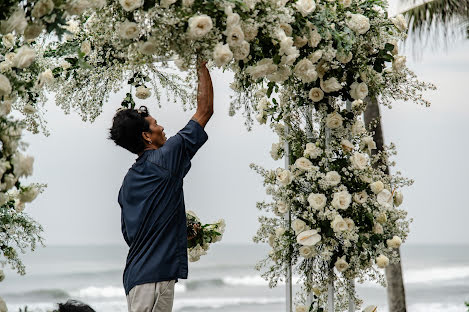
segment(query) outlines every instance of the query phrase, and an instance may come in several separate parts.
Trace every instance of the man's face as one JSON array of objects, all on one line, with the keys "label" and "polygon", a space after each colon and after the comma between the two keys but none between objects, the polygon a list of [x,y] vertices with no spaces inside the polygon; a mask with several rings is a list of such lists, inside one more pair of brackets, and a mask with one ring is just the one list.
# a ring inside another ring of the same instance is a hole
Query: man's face
[{"label": "man's face", "polygon": [[156,120],[151,116],[145,117],[145,119],[149,122],[150,126],[150,131],[152,131],[148,133],[149,137],[152,142],[152,146],[153,145],[159,148],[159,147],[163,146],[167,139],[165,134],[164,131],[164,127],[158,124]]}]

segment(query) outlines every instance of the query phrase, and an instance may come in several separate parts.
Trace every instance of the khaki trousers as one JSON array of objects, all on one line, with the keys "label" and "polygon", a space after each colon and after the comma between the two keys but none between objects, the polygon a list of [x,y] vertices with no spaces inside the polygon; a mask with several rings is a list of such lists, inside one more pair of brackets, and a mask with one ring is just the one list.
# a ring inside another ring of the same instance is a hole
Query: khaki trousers
[{"label": "khaki trousers", "polygon": [[164,281],[156,283],[149,283],[136,286],[132,288],[127,296],[128,310],[130,312],[171,312],[174,299],[174,295],[175,279],[170,281]]}]

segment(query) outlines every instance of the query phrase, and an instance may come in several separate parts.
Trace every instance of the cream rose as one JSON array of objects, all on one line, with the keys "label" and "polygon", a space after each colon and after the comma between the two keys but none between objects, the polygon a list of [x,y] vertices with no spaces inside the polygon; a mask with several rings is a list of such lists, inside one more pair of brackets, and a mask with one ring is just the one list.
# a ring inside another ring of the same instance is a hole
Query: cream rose
[{"label": "cream rose", "polygon": [[286,231],[285,228],[281,227],[275,229],[275,233],[276,237],[280,237],[283,236]]},{"label": "cream rose", "polygon": [[237,47],[244,43],[245,42],[244,37],[244,33],[239,25],[235,25],[237,26],[230,27],[227,31],[227,43],[228,43],[230,47]]},{"label": "cream rose", "polygon": [[387,245],[389,248],[393,248],[396,249],[400,247],[402,243],[402,239],[401,238],[397,236],[393,236],[393,238],[387,240]]},{"label": "cream rose", "polygon": [[331,204],[334,208],[339,209],[345,210],[346,209],[350,206],[352,199],[350,194],[346,191],[341,191],[333,194],[333,199],[331,203]]},{"label": "cream rose", "polygon": [[334,171],[331,171],[326,174],[325,179],[326,183],[330,186],[335,186],[339,184],[341,180],[341,177],[338,172]]},{"label": "cream rose", "polygon": [[318,157],[322,155],[322,150],[313,143],[307,143],[303,155],[312,159],[316,159]]},{"label": "cream rose", "polygon": [[381,212],[378,216],[376,220],[380,223],[383,224],[387,221],[387,216],[385,212],[383,212],[385,211]]},{"label": "cream rose", "polygon": [[307,259],[311,258],[314,254],[314,249],[308,246],[301,246],[299,249],[299,253],[303,258]]},{"label": "cream rose", "polygon": [[276,204],[277,210],[280,214],[283,214],[288,212],[288,207],[286,203],[281,201]]},{"label": "cream rose", "polygon": [[321,239],[321,237],[319,233],[318,235],[318,231],[313,229],[314,230],[307,230],[302,232],[297,236],[297,240],[298,244],[306,246],[313,246],[317,244]]},{"label": "cream rose", "polygon": [[402,14],[400,14],[395,17],[391,17],[391,20],[396,27],[402,32],[406,31],[407,29],[407,22],[405,18]]},{"label": "cream rose", "polygon": [[242,28],[245,36],[245,40],[248,41],[250,41],[256,38],[258,33],[258,27],[254,24],[256,23],[246,23],[246,22],[242,24]]},{"label": "cream rose", "polygon": [[358,120],[352,125],[352,129],[351,130],[353,135],[359,135],[365,132],[366,130],[364,125],[362,121]]},{"label": "cream rose", "polygon": [[331,228],[332,228],[334,232],[342,232],[348,230],[348,225],[340,215],[336,215],[332,222],[331,223]]},{"label": "cream rose", "polygon": [[80,47],[80,51],[85,55],[89,55],[89,54],[91,51],[91,45],[89,41],[87,40],[85,41],[83,41]]},{"label": "cream rose", "polygon": [[351,86],[350,96],[354,99],[357,100],[363,100],[368,94],[368,86],[363,81],[362,83],[354,82]]},{"label": "cream rose", "polygon": [[38,195],[39,193],[38,189],[34,187],[28,187],[19,194],[19,198],[21,202],[26,203],[32,202]]},{"label": "cream rose", "polygon": [[43,16],[50,14],[54,8],[54,4],[53,0],[40,0],[35,4],[33,9],[31,13],[32,16],[36,18],[40,18]]},{"label": "cream rose", "polygon": [[5,96],[9,95],[12,91],[12,87],[10,82],[8,78],[5,75],[1,74],[0,74],[0,96]]},{"label": "cream rose", "polygon": [[351,163],[354,169],[363,170],[367,168],[368,166],[368,156],[365,154],[357,152],[355,152],[350,158]]},{"label": "cream rose", "polygon": [[406,64],[406,56],[396,56],[394,58],[392,66],[393,70],[398,72],[403,70]]},{"label": "cream rose", "polygon": [[318,76],[314,65],[309,59],[305,58],[301,60],[295,65],[294,72],[294,73],[302,82],[306,83],[309,83],[317,80]]},{"label": "cream rose", "polygon": [[1,29],[2,33],[6,33],[7,34],[16,31],[17,34],[22,34],[27,26],[28,24],[26,19],[24,10],[22,9],[18,9],[7,19],[9,20],[3,21],[1,23]]},{"label": "cream rose", "polygon": [[49,83],[53,82],[54,78],[52,71],[49,69],[48,69],[43,72],[39,74],[38,81],[38,83],[39,87],[43,87],[46,84],[51,84]]},{"label": "cream rose", "polygon": [[35,108],[30,104],[26,104],[23,108],[23,112],[28,115],[33,114],[37,112],[37,109]]},{"label": "cream rose", "polygon": [[302,15],[304,17],[310,14],[315,11],[316,5],[316,4],[314,0],[298,0],[295,5],[295,6],[297,9]]},{"label": "cream rose", "polygon": [[321,78],[320,82],[320,86],[323,91],[327,93],[335,92],[341,90],[342,88],[342,86],[335,77],[333,77],[323,81]]},{"label": "cream rose", "polygon": [[233,56],[233,54],[228,45],[228,44],[222,45],[224,44],[218,43],[215,47],[214,51],[213,52],[213,58],[216,65],[216,66],[221,67],[227,64],[232,60]]},{"label": "cream rose", "polygon": [[22,46],[17,52],[13,61],[14,67],[20,68],[23,69],[29,67],[34,61],[36,57],[36,55],[35,50],[27,46]]},{"label": "cream rose", "polygon": [[119,0],[119,2],[125,11],[132,11],[142,6],[144,1],[142,0]]},{"label": "cream rose", "polygon": [[11,34],[4,35],[2,38],[2,42],[5,48],[9,49],[13,47],[15,43],[15,39],[14,35],[10,33]]},{"label": "cream rose", "polygon": [[294,219],[296,220],[292,221],[291,225],[296,234],[298,234],[302,232],[306,229],[306,224],[303,220],[299,219]]},{"label": "cream rose", "polygon": [[309,60],[310,59],[312,63],[316,63],[317,62],[322,58],[323,52],[322,50],[318,50],[316,51],[309,56]]},{"label": "cream rose", "polygon": [[350,141],[346,139],[342,139],[340,145],[341,143],[342,150],[346,153],[348,153],[352,151],[354,147],[354,146]]},{"label": "cream rose", "polygon": [[384,189],[379,193],[377,195],[377,202],[382,206],[386,208],[390,208],[392,206],[393,198],[393,197],[390,191],[386,189]]},{"label": "cream rose", "polygon": [[295,311],[296,312],[308,312],[308,308],[307,307],[303,305],[298,305],[300,306],[296,306]]},{"label": "cream rose", "polygon": [[209,16],[205,15],[200,15],[198,16],[194,16],[189,19],[188,23],[189,25],[188,29],[189,35],[193,38],[201,38],[208,34],[213,27],[213,23],[211,18]]},{"label": "cream rose", "polygon": [[357,203],[362,204],[366,202],[368,198],[368,195],[365,190],[362,191],[358,193],[355,193],[353,196],[354,201]]},{"label": "cream rose", "polygon": [[346,23],[349,28],[353,31],[359,34],[364,34],[370,29],[370,25],[369,18],[363,15],[359,14],[351,14],[349,19],[348,19]]},{"label": "cream rose", "polygon": [[162,5],[160,6],[164,8],[168,8],[178,0],[161,0],[160,5]]},{"label": "cream rose", "polygon": [[244,60],[249,56],[250,52],[250,46],[249,42],[245,41],[244,41],[238,46],[233,48],[233,56],[235,60]]},{"label": "cream rose", "polygon": [[376,149],[376,144],[371,136],[367,136],[361,139],[360,145],[362,149],[367,149],[368,153],[371,154],[372,150],[375,149]]},{"label": "cream rose", "polygon": [[314,87],[316,88],[312,88],[309,92],[309,97],[313,102],[317,102],[321,101],[324,97],[324,93],[320,88]]},{"label": "cream rose", "polygon": [[318,210],[322,209],[326,206],[327,202],[327,199],[325,195],[324,194],[320,194],[312,193],[308,196],[308,199],[307,199],[310,205],[314,210]]},{"label": "cream rose", "polygon": [[348,231],[353,231],[355,227],[355,224],[353,220],[349,218],[344,218],[345,223],[346,222],[348,229]]},{"label": "cream rose", "polygon": [[293,176],[289,170],[285,169],[280,169],[278,173],[277,174],[277,180],[281,185],[285,186],[291,183],[293,179]]},{"label": "cream rose", "polygon": [[119,29],[119,36],[124,39],[135,39],[139,36],[140,30],[139,25],[136,23],[125,20],[127,21],[121,23]]},{"label": "cream rose", "polygon": [[247,67],[246,72],[251,76],[253,80],[256,80],[262,77],[264,77],[277,71],[277,65],[273,64],[273,60],[268,58],[264,59],[263,59],[256,63],[256,65]]},{"label": "cream rose", "polygon": [[312,169],[313,167],[311,161],[304,157],[299,157],[295,162],[296,167],[302,170],[307,171]]},{"label": "cream rose", "polygon": [[376,234],[383,234],[384,232],[384,230],[381,224],[379,223],[375,223],[372,229],[373,233]]},{"label": "cream rose", "polygon": [[34,24],[29,24],[26,28],[24,32],[24,36],[25,40],[29,41],[33,41],[35,39],[41,34],[44,29],[44,27],[42,24],[38,23],[32,23]]},{"label": "cream rose", "polygon": [[147,55],[152,55],[156,53],[157,51],[157,46],[155,42],[151,39],[147,41],[141,41],[139,44],[139,50],[142,54]]},{"label": "cream rose", "polygon": [[136,97],[140,99],[146,99],[150,97],[151,96],[151,92],[150,89],[149,89],[144,86],[138,86],[135,93]]},{"label": "cream rose", "polygon": [[398,191],[394,193],[394,203],[396,207],[398,207],[402,204],[403,200],[403,196],[402,192]]},{"label": "cream rose", "polygon": [[350,7],[352,3],[352,0],[339,0],[339,3],[345,8]]},{"label": "cream rose", "polygon": [[386,256],[382,255],[381,255],[376,258],[376,264],[377,264],[379,268],[384,268],[388,266],[389,264],[389,260]]},{"label": "cream rose", "polygon": [[339,272],[343,272],[347,270],[349,268],[349,264],[346,261],[346,256],[344,256],[342,257],[337,259],[337,261],[335,263],[335,267]]},{"label": "cream rose", "polygon": [[371,189],[373,193],[377,194],[381,192],[384,188],[384,186],[383,182],[379,181],[377,181],[370,184],[370,189]]},{"label": "cream rose", "polygon": [[339,113],[335,112],[328,114],[328,116],[326,118],[326,127],[330,128],[331,129],[336,129],[342,126],[343,122],[343,118]]}]

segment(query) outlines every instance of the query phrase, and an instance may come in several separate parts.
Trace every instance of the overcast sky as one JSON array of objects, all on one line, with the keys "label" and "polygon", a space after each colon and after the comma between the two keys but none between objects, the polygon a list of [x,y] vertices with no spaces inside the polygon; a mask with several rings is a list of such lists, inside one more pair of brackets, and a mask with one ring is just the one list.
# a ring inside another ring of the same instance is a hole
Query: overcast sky
[{"label": "overcast sky", "polygon": [[[395,142],[398,149],[397,169],[416,181],[413,187],[404,190],[404,206],[414,220],[408,243],[468,243],[467,223],[469,219],[468,186],[469,163],[466,159],[469,151],[468,139],[469,129],[469,104],[467,98],[469,82],[469,41],[463,41],[450,47],[448,51],[424,51],[423,58],[416,62],[410,58],[409,66],[424,80],[438,85],[438,91],[426,94],[433,104],[429,109],[412,103],[395,103],[392,110],[382,107],[385,142]],[[35,171],[31,181],[48,183],[48,188],[35,202],[27,206],[27,211],[44,226],[47,245],[82,244],[124,244],[120,229],[120,211],[117,201],[117,194],[123,178],[136,157],[106,139],[113,114],[120,104],[123,94],[112,96],[103,113],[93,124],[83,123],[76,114],[66,115],[50,101],[47,105],[50,137],[28,134],[25,139],[31,144],[27,152],[35,156]],[[213,76],[215,95],[215,114],[205,129],[210,138],[193,160],[193,166],[185,181],[186,208],[197,212],[205,223],[225,217],[228,225],[223,242],[236,243],[250,243],[257,228],[256,201],[266,198],[261,179],[248,166],[252,162],[271,168],[282,166],[284,161],[275,162],[269,157],[270,145],[276,139],[266,126],[255,126],[252,132],[246,132],[243,117],[228,117],[231,74],[214,71]],[[163,108],[159,110],[153,99],[136,103],[148,106],[151,112],[164,127],[168,136],[173,135],[187,123],[194,112],[184,112],[180,106],[163,103]]]}]

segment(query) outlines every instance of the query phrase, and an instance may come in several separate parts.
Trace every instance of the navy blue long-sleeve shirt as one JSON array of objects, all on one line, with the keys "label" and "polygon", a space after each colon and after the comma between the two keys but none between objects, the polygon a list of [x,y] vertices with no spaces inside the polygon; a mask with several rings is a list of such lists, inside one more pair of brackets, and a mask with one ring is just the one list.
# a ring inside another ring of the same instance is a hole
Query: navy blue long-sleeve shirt
[{"label": "navy blue long-sleeve shirt", "polygon": [[123,277],[123,281],[126,294],[136,285],[187,278],[188,271],[187,256],[187,236],[186,219],[183,188],[183,179],[189,170],[191,165],[190,161],[197,151],[208,139],[206,132],[196,121],[190,120],[188,124],[174,136],[167,140],[163,146],[156,150],[147,150],[140,156],[129,170],[125,177],[119,193],[118,199],[122,215],[122,233],[129,247],[129,251]]}]

